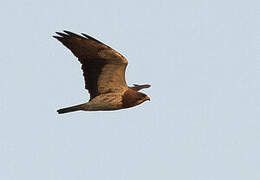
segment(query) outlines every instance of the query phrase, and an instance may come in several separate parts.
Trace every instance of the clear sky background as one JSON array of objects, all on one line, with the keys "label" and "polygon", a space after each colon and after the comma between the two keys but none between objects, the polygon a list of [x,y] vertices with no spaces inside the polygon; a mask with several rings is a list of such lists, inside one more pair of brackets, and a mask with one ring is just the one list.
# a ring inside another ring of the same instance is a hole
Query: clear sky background
[{"label": "clear sky background", "polygon": [[[260,17],[260,0],[255,0],[192,0],[124,1],[120,0],[100,1],[81,0],[76,1],[50,0],[41,1],[29,0],[11,1],[1,1],[0,14],[1,30],[0,55],[0,180],[7,180],[220,180],[260,180],[260,174]],[[54,31],[68,30],[78,33],[84,32],[102,41],[115,49],[128,58],[129,64],[126,74],[128,84],[149,83],[152,87],[143,91],[151,97],[151,101],[130,109],[111,112],[81,112],[59,115],[55,112],[59,108],[86,102],[89,98],[84,86],[80,65],[70,51],[53,38]]]}]

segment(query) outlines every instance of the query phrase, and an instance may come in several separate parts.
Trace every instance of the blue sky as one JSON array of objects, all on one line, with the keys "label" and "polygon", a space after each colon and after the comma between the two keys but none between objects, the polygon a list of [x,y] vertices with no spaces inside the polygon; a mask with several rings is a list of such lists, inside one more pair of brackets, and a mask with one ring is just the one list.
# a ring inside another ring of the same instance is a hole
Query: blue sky
[{"label": "blue sky", "polygon": [[[259,22],[260,14],[259,1],[225,0],[213,1],[206,0],[162,1],[121,1],[117,0],[107,1],[49,1],[20,0],[22,1],[2,1],[0,11],[1,28],[0,79],[0,179],[7,180],[72,180],[90,179],[95,180],[156,180],[160,179],[169,180],[229,180],[260,179],[260,140],[260,83],[260,26]],[[51,37],[55,31],[69,30],[78,33],[86,33],[109,45],[128,58],[129,63],[126,74],[127,84],[150,83],[152,87],[143,91],[151,97],[151,101],[130,109],[111,112],[80,112],[62,115],[55,113],[58,108],[86,102],[90,96],[85,91],[80,65],[72,54],[56,40]]]}]

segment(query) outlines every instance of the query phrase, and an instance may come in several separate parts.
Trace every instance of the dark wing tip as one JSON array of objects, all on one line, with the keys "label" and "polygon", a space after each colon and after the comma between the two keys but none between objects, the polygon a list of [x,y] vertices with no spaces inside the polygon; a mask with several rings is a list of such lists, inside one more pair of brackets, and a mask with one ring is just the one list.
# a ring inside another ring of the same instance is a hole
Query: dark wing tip
[{"label": "dark wing tip", "polygon": [[68,34],[67,34],[60,32],[54,32],[57,34],[62,37],[68,37]]},{"label": "dark wing tip", "polygon": [[71,33],[73,32],[66,30],[64,30],[62,31],[68,34],[71,34],[69,33],[73,34],[75,33]]},{"label": "dark wing tip", "polygon": [[[67,39],[68,35],[67,34],[59,32],[56,32],[57,35],[51,36],[54,38],[60,41],[61,42],[63,42],[66,37]],[[57,36],[58,35],[60,36]]]},{"label": "dark wing tip", "polygon": [[79,35],[75,33],[65,30],[62,31],[64,32],[56,32],[56,34],[60,35],[58,36],[52,36],[55,38],[59,40],[63,39],[61,38],[75,37],[83,39],[89,39],[95,41],[108,47],[110,47],[106,45],[100,41],[84,33],[81,33],[81,35]]},{"label": "dark wing tip", "polygon": [[56,37],[52,36],[57,39],[59,37],[61,38],[62,36],[62,38],[75,37],[83,39],[86,39],[84,37],[71,32],[66,30],[62,31],[64,32],[54,32],[58,35],[60,36],[55,36]]},{"label": "dark wing tip", "polygon": [[56,36],[51,36],[56,39],[57,39],[57,40],[62,42],[63,38],[64,37]]},{"label": "dark wing tip", "polygon": [[85,37],[81,36],[66,30],[62,31],[64,32],[56,32],[57,35],[51,36],[61,42],[66,46],[69,46],[67,45],[71,43],[68,43],[74,39],[86,39]]},{"label": "dark wing tip", "polygon": [[66,30],[62,31],[65,32],[67,35],[80,38],[85,39],[84,37],[72,32]]},{"label": "dark wing tip", "polygon": [[84,33],[81,33],[82,35],[90,39],[94,39],[94,38]]},{"label": "dark wing tip", "polygon": [[102,42],[84,33],[81,33],[82,35],[88,39],[90,39],[104,45],[108,47],[110,46],[108,46]]}]

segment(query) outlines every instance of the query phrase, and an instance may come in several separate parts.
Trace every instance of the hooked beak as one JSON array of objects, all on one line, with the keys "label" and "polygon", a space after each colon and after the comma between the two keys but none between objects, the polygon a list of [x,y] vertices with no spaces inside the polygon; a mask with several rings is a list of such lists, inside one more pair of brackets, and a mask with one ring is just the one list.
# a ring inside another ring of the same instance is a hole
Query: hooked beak
[{"label": "hooked beak", "polygon": [[147,96],[146,95],[145,100],[149,100],[150,102],[150,97]]}]

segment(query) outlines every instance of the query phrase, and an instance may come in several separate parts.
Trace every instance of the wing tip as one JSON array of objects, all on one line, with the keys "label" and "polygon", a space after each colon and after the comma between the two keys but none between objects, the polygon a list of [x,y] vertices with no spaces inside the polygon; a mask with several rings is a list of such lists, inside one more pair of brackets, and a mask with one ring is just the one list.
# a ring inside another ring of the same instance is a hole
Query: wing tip
[{"label": "wing tip", "polygon": [[80,38],[84,38],[84,37],[72,32],[67,30],[63,30],[63,32],[65,32],[67,36],[72,36]]},{"label": "wing tip", "polygon": [[106,47],[110,47],[109,46],[100,41],[96,39],[91,36],[84,33],[81,33],[81,34],[83,37],[94,41],[106,46]]},{"label": "wing tip", "polygon": [[61,42],[62,42],[63,38],[63,37],[58,36],[54,35],[55,36],[51,36],[54,38]]},{"label": "wing tip", "polygon": [[95,41],[104,45],[108,47],[110,47],[106,45],[100,41],[96,39],[91,36],[84,33],[82,33],[79,35],[70,31],[66,30],[61,31],[63,32],[54,32],[58,35],[60,36],[52,36],[55,38],[59,40],[62,38],[71,37],[75,37],[83,39],[89,39]]}]

